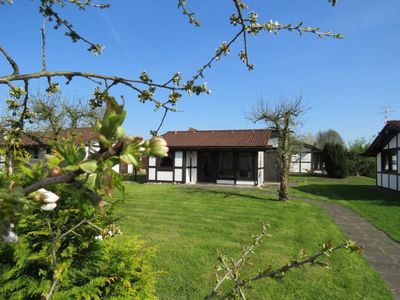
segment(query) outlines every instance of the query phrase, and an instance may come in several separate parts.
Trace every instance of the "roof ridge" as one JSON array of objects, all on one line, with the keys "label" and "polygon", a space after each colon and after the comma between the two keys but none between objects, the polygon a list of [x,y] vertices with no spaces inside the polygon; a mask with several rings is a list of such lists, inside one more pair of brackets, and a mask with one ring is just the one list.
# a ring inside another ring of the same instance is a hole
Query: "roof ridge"
[{"label": "roof ridge", "polygon": [[255,128],[257,129],[219,129],[211,130],[213,129],[207,130],[171,130],[166,132],[165,134],[168,133],[180,133],[205,132],[227,132],[246,131],[272,131],[275,129],[267,128],[263,128],[265,129],[259,128]]}]

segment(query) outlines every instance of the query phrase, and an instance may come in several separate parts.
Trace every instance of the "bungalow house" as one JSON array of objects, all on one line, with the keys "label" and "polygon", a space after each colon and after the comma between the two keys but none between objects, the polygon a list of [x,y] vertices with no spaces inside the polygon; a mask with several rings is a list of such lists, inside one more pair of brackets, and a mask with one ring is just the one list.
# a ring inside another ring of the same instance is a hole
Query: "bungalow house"
[{"label": "bungalow house", "polygon": [[290,166],[290,173],[322,173],[324,168],[323,164],[322,155],[322,150],[314,146],[309,144],[303,143],[300,150],[296,154],[292,155]]},{"label": "bungalow house", "polygon": [[[67,138],[71,134],[71,130],[61,130],[57,136],[44,132],[34,132],[29,134],[27,133],[21,136],[20,146],[30,154],[30,163],[33,164],[43,159],[48,154],[51,152],[50,141],[60,138]],[[74,139],[77,144],[85,144],[87,155],[98,148],[97,137],[97,133],[91,128],[78,128],[73,131]],[[133,173],[133,166],[121,163],[113,167],[114,170],[120,173]],[[0,168],[5,166],[5,155],[0,155]]]},{"label": "bungalow house", "polygon": [[376,157],[376,184],[378,187],[400,192],[400,120],[394,121],[388,121],[384,127],[366,151],[366,155]]},{"label": "bungalow house", "polygon": [[[149,182],[209,183],[226,184],[255,185],[259,186],[266,182],[279,182],[278,161],[276,155],[278,140],[276,132],[272,129],[226,130],[200,130],[190,129],[186,131],[170,131],[161,136],[167,141],[169,149],[168,156],[160,159],[149,157],[147,174]],[[298,171],[305,171],[308,163],[312,169],[311,159],[306,162],[306,156],[302,155],[303,166]]]}]

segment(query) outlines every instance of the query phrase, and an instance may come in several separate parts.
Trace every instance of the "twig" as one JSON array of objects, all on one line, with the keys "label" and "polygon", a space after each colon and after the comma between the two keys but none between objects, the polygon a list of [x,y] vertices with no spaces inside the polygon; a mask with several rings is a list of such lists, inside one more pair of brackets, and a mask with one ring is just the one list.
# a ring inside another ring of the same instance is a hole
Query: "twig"
[{"label": "twig", "polygon": [[[264,226],[263,227],[263,231],[255,238],[253,242],[243,253],[239,260],[235,262],[234,267],[235,268],[239,268],[249,254],[253,253],[254,249],[262,240],[267,234],[268,225]],[[217,292],[217,291],[224,281],[226,281],[230,276],[230,272],[228,271],[218,282],[216,286],[214,288],[205,298],[205,299],[210,300]]]},{"label": "twig", "polygon": [[167,109],[165,109],[163,116],[158,127],[155,131],[155,135],[158,135],[158,133],[162,126],[164,122],[166,117],[169,110]]},{"label": "twig", "polygon": [[[77,177],[84,173],[81,169],[76,171],[70,172],[53,177],[47,177],[24,188],[24,194],[27,195],[39,189],[56,184],[63,183],[69,183],[73,181]],[[102,152],[98,152],[91,154],[88,158],[88,160],[95,159],[100,159],[104,160],[112,156],[117,155],[122,151],[123,146],[123,142],[118,142],[110,148]]]},{"label": "twig", "polygon": [[13,70],[13,71],[12,75],[18,75],[19,73],[19,68],[18,66],[12,57],[8,54],[4,48],[0,47],[0,50],[3,54],[11,66]]},{"label": "twig", "polygon": [[46,61],[46,32],[45,25],[46,19],[44,19],[42,25],[41,29],[42,47],[42,71],[46,71],[47,70]]}]

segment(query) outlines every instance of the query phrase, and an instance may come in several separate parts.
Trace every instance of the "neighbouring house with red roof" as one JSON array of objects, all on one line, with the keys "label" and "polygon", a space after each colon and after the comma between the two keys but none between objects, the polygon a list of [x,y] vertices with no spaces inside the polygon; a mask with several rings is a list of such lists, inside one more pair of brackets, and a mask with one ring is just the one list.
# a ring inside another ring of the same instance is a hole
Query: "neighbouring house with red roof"
[{"label": "neighbouring house with red roof", "polygon": [[[76,144],[85,144],[87,155],[98,149],[97,134],[92,128],[88,127],[89,128],[77,128],[73,130],[65,129],[60,131],[57,135],[49,132],[33,132],[29,133],[27,132],[22,135],[20,142],[22,148],[30,154],[30,163],[33,164],[43,159],[46,155],[51,153],[51,147],[50,142],[59,139],[65,139],[72,135],[73,139]],[[121,162],[121,163],[113,167],[114,171],[121,173],[133,173],[134,171],[133,166]],[[5,166],[5,157],[0,157],[0,168]]]},{"label": "neighbouring house with red roof", "polygon": [[[170,131],[161,136],[167,141],[169,149],[168,156],[160,159],[153,157],[149,158],[147,174],[149,182],[209,183],[226,184],[255,185],[259,186],[266,182],[279,182],[278,161],[276,155],[278,140],[275,130],[269,129],[225,130],[196,130],[191,128],[186,131]],[[302,172],[311,171],[315,166],[315,170],[320,168],[318,161],[314,159],[312,152],[319,153],[311,146],[305,148],[297,157],[293,157],[293,172]]]},{"label": "neighbouring house with red roof", "polygon": [[400,120],[391,120],[393,121],[388,121],[367,150],[366,155],[376,157],[376,162],[377,166],[376,171],[376,184],[378,187],[400,192]]}]

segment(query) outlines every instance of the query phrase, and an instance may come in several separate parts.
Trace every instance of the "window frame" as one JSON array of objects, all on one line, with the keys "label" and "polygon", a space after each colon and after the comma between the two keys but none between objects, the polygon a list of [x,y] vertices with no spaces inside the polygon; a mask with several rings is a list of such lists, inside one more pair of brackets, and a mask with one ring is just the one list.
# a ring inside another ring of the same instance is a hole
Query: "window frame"
[{"label": "window frame", "polygon": [[[161,158],[157,158],[156,163],[156,167],[158,170],[165,171],[173,171],[175,167],[175,151],[169,151],[167,154],[167,156]],[[172,163],[171,166],[161,166],[161,163],[163,159],[164,159],[167,158],[171,159]]]},{"label": "window frame", "polygon": [[[255,167],[256,169],[255,162],[255,154],[252,152],[240,152],[238,153],[237,164],[237,174],[236,179],[240,181],[255,181]],[[251,174],[249,178],[249,176],[245,177],[240,176],[240,159],[241,155],[248,155],[250,159],[250,170]]]},{"label": "window frame", "polygon": [[[383,173],[394,174],[398,174],[398,153],[397,149],[386,149],[381,151],[381,172]],[[385,168],[386,164],[387,162],[387,169]],[[393,158],[394,157],[397,159],[393,160]],[[397,166],[394,169],[393,166]]]}]

